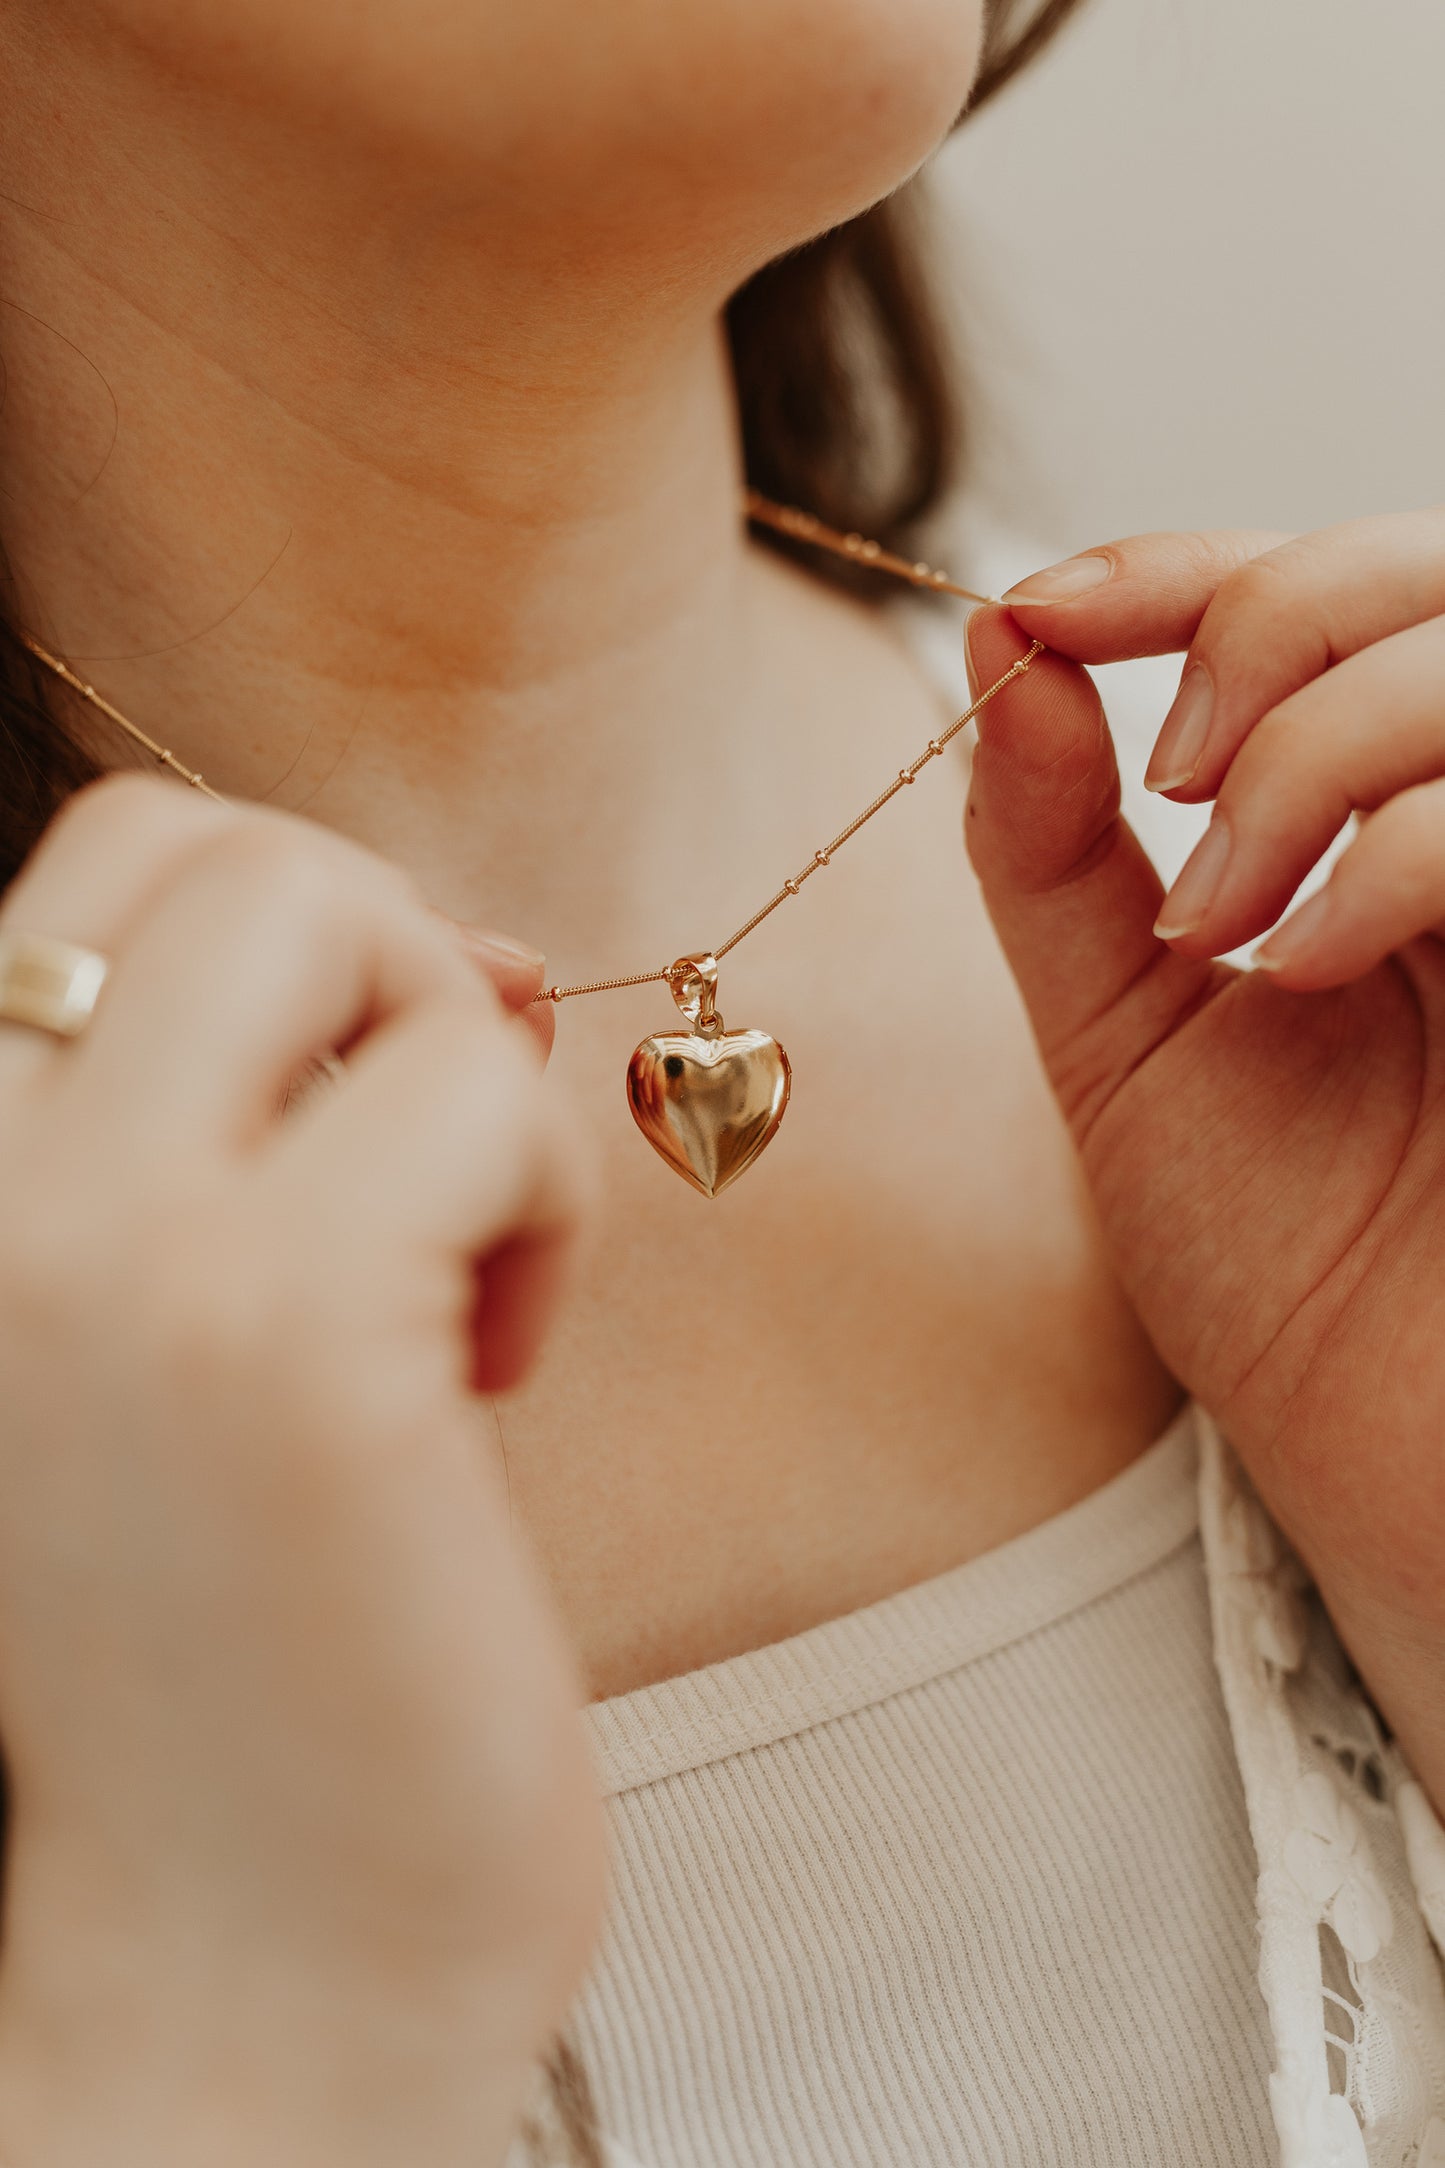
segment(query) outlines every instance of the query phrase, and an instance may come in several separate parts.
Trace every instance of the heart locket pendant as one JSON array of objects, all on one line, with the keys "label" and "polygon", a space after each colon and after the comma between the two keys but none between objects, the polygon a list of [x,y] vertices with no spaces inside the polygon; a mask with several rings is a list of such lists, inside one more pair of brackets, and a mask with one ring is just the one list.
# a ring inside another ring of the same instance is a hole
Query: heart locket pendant
[{"label": "heart locket pendant", "polygon": [[755,1028],[728,1032],[716,1008],[717,961],[710,953],[681,958],[669,970],[668,983],[678,1008],[693,1028],[690,1032],[662,1033],[644,1039],[632,1055],[627,1074],[628,1103],[639,1129],[663,1160],[704,1196],[715,1197],[754,1162],[778,1130],[789,1100],[792,1073],[785,1050],[768,1034]]}]

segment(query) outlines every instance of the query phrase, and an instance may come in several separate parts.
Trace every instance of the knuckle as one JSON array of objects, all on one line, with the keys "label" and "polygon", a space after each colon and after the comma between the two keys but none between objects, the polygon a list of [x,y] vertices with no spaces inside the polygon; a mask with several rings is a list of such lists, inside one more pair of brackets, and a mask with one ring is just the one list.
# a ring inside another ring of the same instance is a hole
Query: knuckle
[{"label": "knuckle", "polygon": [[410,878],[399,869],[303,821],[256,812],[238,822],[221,859],[225,871],[255,895],[276,916],[323,931],[354,918],[359,906],[389,914],[402,910],[426,917]]},{"label": "knuckle", "polygon": [[1286,828],[1292,835],[1313,832],[1318,826],[1333,831],[1344,825],[1355,807],[1348,754],[1331,735],[1312,726],[1308,714],[1288,700],[1266,712],[1244,740],[1220,786],[1216,803],[1224,818],[1272,838]]},{"label": "knuckle", "polygon": [[[1219,790],[1220,804],[1233,803],[1252,795],[1268,780],[1297,761],[1303,746],[1297,713],[1286,700],[1265,711],[1249,730]],[[1315,742],[1309,741],[1311,753],[1319,750]]]},{"label": "knuckle", "polygon": [[1177,539],[1184,570],[1194,577],[1207,592],[1210,581],[1216,583],[1216,589],[1231,577],[1235,568],[1227,565],[1221,567],[1219,552],[1214,536],[1206,531],[1184,533]]},{"label": "knuckle", "polygon": [[56,827],[83,825],[91,820],[130,816],[132,812],[141,813],[179,799],[174,787],[158,778],[132,771],[117,771],[103,776],[87,784],[70,798],[57,817]]},{"label": "knuckle", "polygon": [[1375,851],[1394,857],[1403,873],[1412,872],[1428,881],[1432,889],[1440,887],[1440,848],[1445,835],[1445,784],[1437,782],[1405,790],[1373,815],[1367,833]]},{"label": "knuckle", "polygon": [[1344,528],[1335,528],[1278,538],[1243,561],[1222,584],[1218,596],[1234,611],[1252,617],[1284,611],[1299,612],[1321,607],[1321,589],[1338,576]]},{"label": "knuckle", "polygon": [[[1249,688],[1283,674],[1300,681],[1318,674],[1332,659],[1328,629],[1321,617],[1310,567],[1301,544],[1292,543],[1266,552],[1239,566],[1218,586],[1190,650],[1190,661],[1204,664],[1217,686],[1233,686],[1235,696],[1250,697]],[[1270,658],[1270,669],[1262,670],[1262,659]]]},{"label": "knuckle", "polygon": [[335,903],[339,883],[335,868],[325,851],[299,826],[293,827],[253,815],[241,822],[213,862],[222,877],[233,880],[283,917],[306,920],[329,910]]},{"label": "knuckle", "polygon": [[1269,545],[1264,538],[1246,533],[1206,530],[1169,535],[1170,572],[1180,574],[1189,589],[1217,598],[1250,562],[1255,561]]},{"label": "knuckle", "polygon": [[419,903],[420,892],[412,875],[403,867],[343,835],[309,821],[301,816],[267,810],[263,817],[276,834],[312,856],[329,868],[336,881],[379,897]]},{"label": "knuckle", "polygon": [[119,906],[168,881],[199,853],[207,838],[219,835],[237,819],[234,810],[159,779],[131,771],[105,776],[73,795],[58,812],[4,901],[5,923],[15,923],[45,894],[47,918],[56,909],[63,920],[78,913],[83,926],[97,913],[104,924]]},{"label": "knuckle", "polygon": [[345,847],[349,861],[353,864],[357,878],[367,883],[382,900],[413,910],[430,918],[434,916],[425,902],[417,882],[411,873],[404,867],[348,843]]},{"label": "knuckle", "polygon": [[160,839],[198,834],[224,816],[222,809],[162,779],[130,771],[120,771],[91,782],[67,800],[51,824],[42,847],[52,842],[75,842],[87,848],[117,833],[135,833]]},{"label": "knuckle", "polygon": [[1274,553],[1267,553],[1250,560],[1230,574],[1222,585],[1216,598],[1216,607],[1234,617],[1259,617],[1292,606],[1297,599],[1297,582],[1286,559]]}]

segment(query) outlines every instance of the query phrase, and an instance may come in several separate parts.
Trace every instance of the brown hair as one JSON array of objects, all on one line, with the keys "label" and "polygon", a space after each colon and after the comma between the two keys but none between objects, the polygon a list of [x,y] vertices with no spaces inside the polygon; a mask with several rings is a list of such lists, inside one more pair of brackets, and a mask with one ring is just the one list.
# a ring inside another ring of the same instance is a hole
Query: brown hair
[{"label": "brown hair", "polygon": [[[763,268],[733,297],[728,316],[747,479],[768,497],[810,510],[836,528],[865,532],[892,547],[906,547],[910,530],[935,507],[955,476],[964,444],[954,369],[923,266],[916,202],[906,190]],[[988,0],[984,61],[963,120],[1000,91],[1056,32],[1080,0]],[[820,577],[862,593],[878,593],[877,582],[845,561],[765,531],[762,541],[807,563]]]}]

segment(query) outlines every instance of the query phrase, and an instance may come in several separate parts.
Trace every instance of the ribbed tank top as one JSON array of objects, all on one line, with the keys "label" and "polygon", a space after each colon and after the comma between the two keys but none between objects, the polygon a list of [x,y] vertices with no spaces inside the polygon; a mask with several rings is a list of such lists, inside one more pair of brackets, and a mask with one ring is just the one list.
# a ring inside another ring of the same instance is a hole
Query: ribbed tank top
[{"label": "ribbed tank top", "polygon": [[1278,2157],[1268,2107],[1269,2035],[1256,1981],[1255,1858],[1211,1650],[1207,1595],[1198,1538],[1193,1420],[1187,1413],[1138,1463],[1070,1511],[959,1569],[782,1643],[596,1706],[589,1714],[613,1824],[614,1892],[609,1930],[576,2019],[604,2130],[646,2168],[1269,2168]]}]

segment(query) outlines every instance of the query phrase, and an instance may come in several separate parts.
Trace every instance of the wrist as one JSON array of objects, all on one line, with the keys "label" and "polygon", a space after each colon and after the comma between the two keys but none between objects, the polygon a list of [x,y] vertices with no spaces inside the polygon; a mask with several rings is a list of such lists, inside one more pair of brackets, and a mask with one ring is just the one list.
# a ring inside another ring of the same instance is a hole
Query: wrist
[{"label": "wrist", "polygon": [[534,2073],[531,2068],[469,2075],[460,2087],[425,2057],[334,2055],[321,2044],[304,2073],[230,2051],[199,2065],[170,2055],[121,2067],[113,2054],[94,2058],[83,2043],[64,2045],[19,2029],[0,2049],[0,2161],[10,2168],[198,2168],[253,2168],[262,2160],[271,2168],[500,2168],[519,2126]]},{"label": "wrist", "polygon": [[518,2043],[503,1981],[446,1993],[423,1981],[392,1988],[277,1960],[264,1970],[241,1963],[204,1982],[158,1971],[147,1958],[78,1942],[67,1953],[53,1945],[42,1968],[16,1964],[9,1950],[0,1976],[0,2163],[12,2168],[198,2168],[386,2168],[486,2168],[505,2159],[533,2082],[534,2061]]}]

